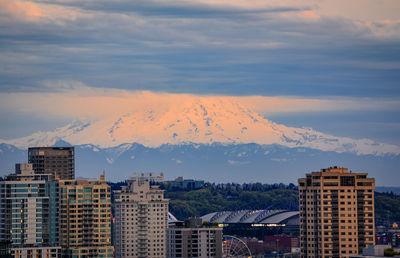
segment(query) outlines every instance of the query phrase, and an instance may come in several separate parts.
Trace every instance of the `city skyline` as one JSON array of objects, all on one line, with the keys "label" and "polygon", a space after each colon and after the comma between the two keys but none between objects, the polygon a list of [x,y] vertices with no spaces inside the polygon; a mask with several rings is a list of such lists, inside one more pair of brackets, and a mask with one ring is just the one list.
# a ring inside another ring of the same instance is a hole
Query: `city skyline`
[{"label": "city skyline", "polygon": [[[35,163],[15,164],[15,172],[1,179],[1,223],[12,230],[2,230],[0,253],[5,254],[39,257],[53,256],[61,258],[61,252],[72,257],[88,256],[111,257],[163,257],[185,252],[197,253],[203,257],[225,257],[227,240],[233,235],[242,243],[241,250],[250,253],[246,242],[252,245],[252,251],[268,253],[275,250],[280,253],[290,251],[299,257],[341,257],[345,254],[353,255],[369,252],[389,250],[388,245],[375,246],[375,241],[380,241],[380,234],[392,228],[391,234],[397,229],[395,209],[377,208],[398,197],[392,193],[375,193],[375,179],[368,177],[367,173],[355,173],[344,167],[336,166],[322,169],[318,172],[307,173],[305,178],[298,178],[298,186],[254,184],[250,185],[217,185],[191,182],[190,186],[183,184],[183,177],[172,182],[164,181],[163,174],[134,174],[124,182],[114,183],[106,182],[104,171],[99,180],[75,179],[73,170],[72,179],[62,180],[48,168],[47,174],[34,170]],[[56,165],[48,160],[74,160],[75,149],[63,148],[31,149],[29,159],[36,159],[36,166],[43,161],[45,165]],[[187,234],[181,234],[184,229],[172,229],[183,225],[169,212],[169,208],[181,218],[204,215],[184,222],[192,242],[188,241]],[[375,234],[375,220],[380,229]],[[281,246],[276,243],[274,250],[273,242],[283,241]],[[256,245],[251,244],[253,239],[259,239]],[[237,211],[228,211],[223,207],[228,207]],[[398,246],[396,239],[391,245]],[[110,209],[115,203],[115,211]],[[111,190],[115,193],[112,199]],[[113,227],[114,235],[110,234]]]},{"label": "city skyline", "polygon": [[[12,216],[2,216],[2,223],[8,227],[12,225],[13,230],[3,232],[2,252],[35,257],[61,257],[60,251],[73,257],[89,255],[104,257],[137,257],[166,257],[179,257],[178,252],[201,253],[202,257],[225,257],[226,253],[240,251],[262,254],[279,252],[280,254],[289,252],[296,257],[341,257],[346,254],[356,255],[389,250],[390,245],[375,245],[375,241],[380,241],[382,232],[389,230],[392,234],[399,228],[395,222],[390,228],[387,221],[382,221],[382,211],[377,211],[379,218],[379,231],[375,233],[374,199],[381,204],[374,196],[375,180],[364,173],[351,173],[347,168],[335,166],[306,174],[306,178],[299,178],[299,189],[281,187],[268,189],[261,185],[251,189],[228,185],[214,189],[219,194],[213,194],[212,199],[223,193],[229,194],[231,200],[240,190],[248,193],[238,197],[247,199],[249,194],[259,194],[259,198],[263,199],[262,193],[283,194],[286,202],[298,194],[299,208],[294,205],[286,206],[279,197],[275,196],[277,203],[269,199],[269,207],[255,210],[243,209],[232,211],[222,211],[209,213],[201,217],[185,219],[184,225],[168,212],[169,201],[176,212],[185,207],[175,206],[180,200],[164,198],[164,194],[189,193],[197,193],[199,198],[204,198],[212,186],[201,186],[199,191],[183,187],[175,187],[164,181],[150,186],[151,175],[144,181],[131,178],[121,185],[106,183],[104,174],[97,180],[84,180],[80,179],[58,180],[53,175],[36,173],[31,163],[16,164],[16,172],[2,179],[2,202],[6,203],[1,211]],[[230,251],[228,239],[234,238],[241,242],[241,247]],[[114,223],[114,247],[111,243],[111,223]],[[49,212],[56,217],[49,220],[41,213]],[[213,210],[218,208],[217,202],[209,200]],[[41,229],[49,226],[49,221],[53,226],[53,231]],[[114,191],[115,200],[111,198],[111,189],[122,189]],[[59,205],[59,209],[49,209],[49,205]],[[115,204],[115,212],[111,213],[112,199]],[[49,243],[39,238],[54,239]],[[398,246],[398,241],[394,238],[393,247]],[[60,240],[55,230],[60,231]],[[262,201],[256,205],[266,205]],[[250,206],[259,201],[253,200]],[[297,248],[299,239],[301,248]],[[394,194],[386,193],[387,197]],[[257,245],[253,244],[257,238]]]},{"label": "city skyline", "polygon": [[[20,159],[7,151],[15,145],[20,156],[27,147],[51,146],[58,139],[76,146],[90,144],[107,154],[96,159],[97,164],[114,174],[112,165],[121,166],[128,161],[147,165],[138,154],[129,153],[123,162],[118,163],[122,150],[105,149],[137,143],[152,151],[165,144],[232,144],[232,148],[221,153],[233,152],[237,144],[258,144],[264,153],[272,153],[262,146],[278,144],[288,148],[277,156],[265,155],[268,172],[283,167],[278,173],[287,173],[288,178],[296,178],[302,174],[293,172],[304,148],[307,157],[316,157],[320,163],[312,165],[298,163],[301,172],[333,165],[342,165],[366,172],[376,178],[378,185],[396,185],[398,174],[400,139],[400,3],[395,0],[318,1],[314,0],[278,1],[211,0],[147,1],[96,1],[0,0],[0,120],[0,144],[11,144],[2,146],[1,167],[4,171]],[[211,164],[222,171],[216,180],[221,180],[235,166],[232,181],[244,181],[238,171],[252,171],[249,175],[250,180],[263,176],[262,181],[272,177],[263,175],[261,157],[245,159],[253,150],[220,157],[224,164]],[[160,130],[182,120],[180,108],[196,103],[206,107],[206,111],[195,119],[192,112],[179,129]],[[165,172],[181,173],[188,170],[188,156],[171,155],[158,157],[173,163]],[[128,118],[142,121],[117,133],[119,119]],[[257,114],[257,120],[272,126],[261,129],[254,120],[239,128],[238,123]],[[230,113],[242,114],[240,110],[249,110],[233,125],[229,121],[236,121]],[[78,165],[78,176],[85,176],[84,171],[89,165]],[[153,118],[154,122],[144,121],[147,116]],[[275,182],[284,181],[278,175]]]}]

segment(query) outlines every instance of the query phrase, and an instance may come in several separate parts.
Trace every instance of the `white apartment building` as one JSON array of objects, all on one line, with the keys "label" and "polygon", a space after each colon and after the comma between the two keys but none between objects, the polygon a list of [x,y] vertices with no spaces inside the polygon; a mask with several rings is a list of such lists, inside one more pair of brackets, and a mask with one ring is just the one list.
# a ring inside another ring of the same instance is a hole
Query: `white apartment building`
[{"label": "white apartment building", "polygon": [[131,257],[140,258],[144,257],[159,258],[166,258],[166,230],[168,222],[168,206],[169,200],[164,198],[163,191],[156,186],[150,187],[149,181],[127,181],[130,183],[121,190],[115,192],[115,213],[114,238],[115,258]]}]

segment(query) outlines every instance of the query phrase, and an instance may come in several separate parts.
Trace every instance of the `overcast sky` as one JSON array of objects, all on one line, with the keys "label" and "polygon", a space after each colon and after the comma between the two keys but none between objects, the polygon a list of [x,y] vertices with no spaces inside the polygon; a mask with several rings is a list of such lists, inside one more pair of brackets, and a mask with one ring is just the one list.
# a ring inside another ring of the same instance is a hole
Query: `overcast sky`
[{"label": "overcast sky", "polygon": [[[1,121],[0,138],[6,139],[23,136],[39,130],[51,130],[79,117],[56,108],[55,97],[62,99],[88,91],[96,96],[122,90],[128,95],[143,91],[166,93],[236,96],[259,96],[272,97],[290,106],[286,109],[258,103],[257,108],[271,120],[291,126],[308,126],[320,131],[340,136],[364,137],[400,145],[400,25],[400,0],[322,0],[318,1],[290,0],[186,0],[182,1],[158,0],[58,0],[38,1],[0,0],[0,117]],[[288,99],[303,101],[305,108],[300,108],[292,101],[284,102]],[[311,105],[317,101],[326,105]]]}]

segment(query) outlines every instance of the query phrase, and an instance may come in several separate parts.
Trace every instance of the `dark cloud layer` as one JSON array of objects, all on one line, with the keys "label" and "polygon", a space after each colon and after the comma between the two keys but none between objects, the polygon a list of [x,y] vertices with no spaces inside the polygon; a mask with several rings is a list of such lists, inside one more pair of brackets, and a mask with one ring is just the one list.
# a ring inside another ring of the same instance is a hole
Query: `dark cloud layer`
[{"label": "dark cloud layer", "polygon": [[[291,12],[309,10],[311,7],[305,6],[300,8],[287,6],[285,7],[281,7],[247,8],[241,8],[233,6],[219,5],[212,5],[204,3],[198,3],[187,1],[162,1],[146,0],[124,1],[100,1],[60,1],[57,3],[64,6],[77,7],[87,10],[117,13],[138,13],[142,15],[165,17],[204,18],[205,19],[213,17],[220,18],[228,17],[232,18],[236,15],[268,13],[276,13]],[[54,1],[41,1],[39,2],[50,4],[54,3]]]},{"label": "dark cloud layer", "polygon": [[2,54],[0,61],[0,90],[4,92],[48,90],[42,86],[44,81],[59,80],[74,80],[98,87],[110,87],[130,89],[208,94],[253,95],[282,95],[319,96],[323,95],[391,97],[400,95],[400,43],[398,31],[378,30],[359,21],[346,18],[316,16],[313,12],[313,5],[307,4],[292,6],[237,6],[224,3],[212,5],[205,2],[175,1],[39,1],[35,3],[42,12],[36,16],[29,16],[29,9],[25,17],[7,11],[0,20],[0,47]]}]

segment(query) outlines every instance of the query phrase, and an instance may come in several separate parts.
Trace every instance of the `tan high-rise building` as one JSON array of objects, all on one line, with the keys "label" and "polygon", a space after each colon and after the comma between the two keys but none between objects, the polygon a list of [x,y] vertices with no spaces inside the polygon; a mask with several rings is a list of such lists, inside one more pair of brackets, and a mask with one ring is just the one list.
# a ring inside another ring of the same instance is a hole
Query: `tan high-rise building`
[{"label": "tan high-rise building", "polygon": [[166,258],[166,231],[168,220],[168,206],[169,200],[164,198],[164,191],[155,186],[150,187],[149,181],[128,181],[128,186],[122,188],[122,190],[114,192],[115,200],[115,213],[114,236],[115,258],[133,257]]},{"label": "tan high-rise building", "polygon": [[114,249],[111,243],[111,191],[110,186],[105,182],[104,173],[99,180],[89,179],[63,180],[59,181],[60,191],[60,212],[61,216],[60,221],[60,241],[65,253],[63,253],[69,257],[113,257]]},{"label": "tan high-rise building", "polygon": [[300,217],[300,241],[302,257],[341,257],[348,255],[361,254],[363,248],[374,244],[374,194],[375,180],[372,178],[367,178],[367,173],[353,173],[346,168],[334,166],[320,171],[306,174],[306,178],[298,179],[299,187]]}]

